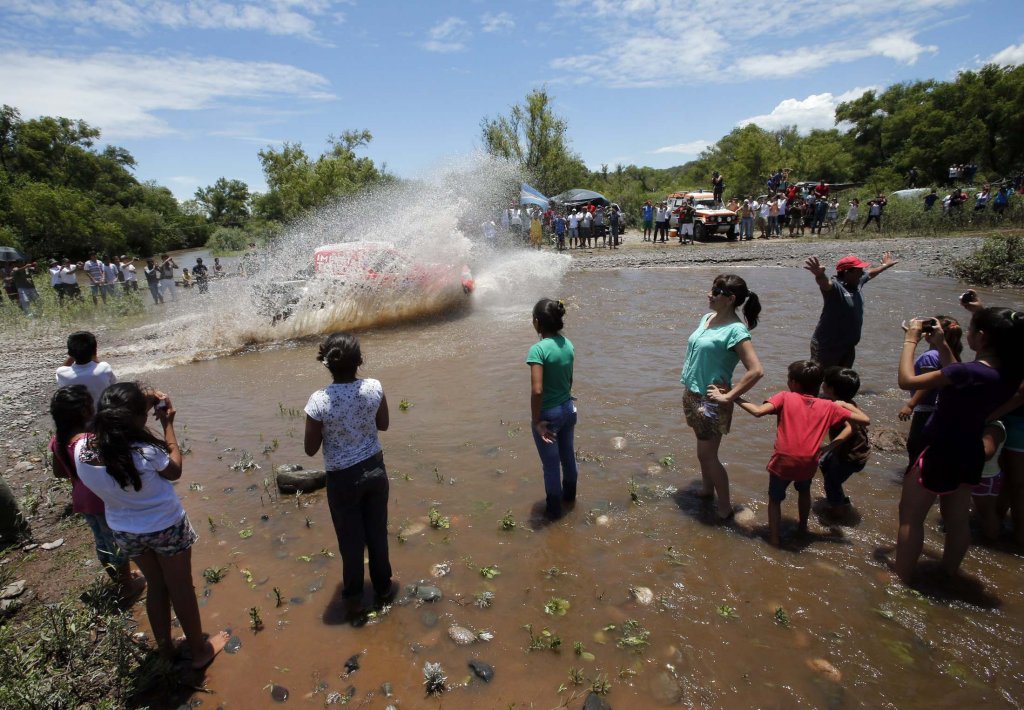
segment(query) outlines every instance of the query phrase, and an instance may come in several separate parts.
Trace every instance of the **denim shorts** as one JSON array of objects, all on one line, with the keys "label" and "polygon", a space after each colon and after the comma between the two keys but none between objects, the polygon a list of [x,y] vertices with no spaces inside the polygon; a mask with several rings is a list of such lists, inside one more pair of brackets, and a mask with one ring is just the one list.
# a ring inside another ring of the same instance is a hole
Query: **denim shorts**
[{"label": "denim shorts", "polygon": [[780,502],[785,499],[788,486],[792,483],[797,493],[810,491],[812,479],[808,479],[800,481],[793,481],[782,478],[774,474],[770,473],[769,492],[769,500],[773,502]]},{"label": "denim shorts", "polygon": [[93,534],[98,558],[103,565],[115,568],[121,568],[127,561],[127,555],[115,540],[113,531],[107,525],[105,517],[102,513],[81,513]]},{"label": "denim shorts", "polygon": [[141,556],[150,550],[161,556],[172,556],[188,550],[198,540],[198,536],[192,527],[187,515],[183,515],[179,522],[163,530],[150,533],[134,533],[119,531],[113,531],[114,541],[132,558]]}]

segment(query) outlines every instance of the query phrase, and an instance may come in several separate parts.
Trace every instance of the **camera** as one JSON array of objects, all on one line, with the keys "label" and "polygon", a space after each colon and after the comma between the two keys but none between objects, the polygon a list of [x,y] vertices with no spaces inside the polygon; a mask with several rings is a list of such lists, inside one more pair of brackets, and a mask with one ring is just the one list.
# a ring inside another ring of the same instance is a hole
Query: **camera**
[{"label": "camera", "polygon": [[925,319],[922,319],[922,328],[921,326],[922,333],[928,335],[934,332],[938,324],[937,320],[934,318],[929,318]]},{"label": "camera", "polygon": [[168,401],[165,399],[160,399],[155,403],[154,408],[155,411],[162,411],[167,409],[168,405]]},{"label": "camera", "polygon": [[965,304],[973,303],[977,301],[977,296],[974,292],[969,290],[964,292],[960,297],[960,303]]}]

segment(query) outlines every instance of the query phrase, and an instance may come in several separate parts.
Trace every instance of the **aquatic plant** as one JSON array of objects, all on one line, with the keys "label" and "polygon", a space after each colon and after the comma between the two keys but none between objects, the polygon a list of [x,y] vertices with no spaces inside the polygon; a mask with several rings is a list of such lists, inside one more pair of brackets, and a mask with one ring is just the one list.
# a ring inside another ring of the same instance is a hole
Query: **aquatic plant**
[{"label": "aquatic plant", "polygon": [[189,490],[192,491],[201,492],[204,490],[204,486],[198,482],[191,482],[189,485]]},{"label": "aquatic plant", "polygon": [[570,608],[570,602],[564,598],[552,597],[544,604],[544,612],[549,615],[554,616],[564,616]]},{"label": "aquatic plant", "polygon": [[735,608],[726,604],[724,604],[717,607],[717,613],[722,617],[727,619],[731,618],[735,618],[738,616]]},{"label": "aquatic plant", "polygon": [[603,696],[608,694],[611,689],[611,683],[606,675],[603,676],[599,674],[592,683],[591,689],[595,694]]},{"label": "aquatic plant", "polygon": [[627,490],[631,501],[637,505],[642,507],[643,503],[640,497],[640,489],[639,485],[633,477],[630,477],[627,483]]},{"label": "aquatic plant", "polygon": [[630,619],[624,622],[622,628],[622,635],[616,643],[621,648],[640,650],[647,647],[649,643],[650,632],[641,625],[638,621]]},{"label": "aquatic plant", "polygon": [[674,457],[671,455],[667,455],[658,460],[660,465],[665,468],[671,468],[674,464]]},{"label": "aquatic plant", "polygon": [[212,520],[212,516],[208,516],[208,525],[211,533],[212,533],[216,532],[217,526],[213,519]]},{"label": "aquatic plant", "polygon": [[560,647],[562,642],[560,637],[552,632],[546,627],[541,630],[540,634],[534,635],[532,624],[526,624],[523,628],[529,632],[530,640],[527,651],[540,650],[556,650]]},{"label": "aquatic plant", "polygon": [[440,663],[436,663],[426,662],[423,667],[424,683],[427,694],[431,696],[443,693],[447,688],[447,680]]},{"label": "aquatic plant", "polygon": [[413,403],[406,399],[402,399],[399,403],[399,409],[404,412],[409,410],[413,406]]},{"label": "aquatic plant", "polygon": [[278,608],[283,604],[283,598],[281,590],[275,586],[272,590],[275,597],[275,607]]},{"label": "aquatic plant", "polygon": [[514,530],[516,526],[516,522],[510,509],[508,509],[500,521],[501,530],[509,531]]},{"label": "aquatic plant", "polygon": [[489,608],[492,604],[495,597],[494,593],[489,591],[483,591],[475,594],[475,599],[474,604],[481,608]]},{"label": "aquatic plant", "polygon": [[260,469],[261,467],[256,463],[248,450],[244,449],[240,452],[238,460],[229,467],[233,470],[245,472],[254,469]]},{"label": "aquatic plant", "polygon": [[431,507],[428,513],[429,526],[435,529],[448,529],[450,526],[450,521],[449,517],[440,514],[436,507]]},{"label": "aquatic plant", "polygon": [[789,626],[790,622],[790,618],[784,608],[780,606],[774,610],[774,618],[775,622],[783,626]]},{"label": "aquatic plant", "polygon": [[587,680],[581,668],[571,667],[569,671],[569,681],[575,686],[581,685]]},{"label": "aquatic plant", "polygon": [[250,627],[254,632],[258,632],[264,628],[263,621],[258,607],[251,607],[247,610],[250,620]]},{"label": "aquatic plant", "polygon": [[556,566],[552,566],[543,572],[546,578],[550,580],[560,576],[563,572]]},{"label": "aquatic plant", "polygon": [[243,539],[247,539],[253,536],[254,532],[252,528],[244,528],[239,531],[239,537]]},{"label": "aquatic plant", "polygon": [[223,579],[227,571],[227,567],[222,567],[218,568],[208,567],[203,570],[202,575],[205,581],[209,584],[215,584]]},{"label": "aquatic plant", "polygon": [[484,566],[479,568],[479,572],[481,576],[489,580],[501,574],[500,571],[496,565],[491,565],[489,566]]}]

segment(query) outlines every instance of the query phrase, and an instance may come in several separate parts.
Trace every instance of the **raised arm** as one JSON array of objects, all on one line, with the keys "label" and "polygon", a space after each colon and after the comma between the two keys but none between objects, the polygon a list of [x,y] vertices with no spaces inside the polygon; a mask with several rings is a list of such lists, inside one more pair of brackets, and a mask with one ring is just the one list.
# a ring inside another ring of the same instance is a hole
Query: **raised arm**
[{"label": "raised arm", "polygon": [[868,415],[853,404],[845,401],[835,400],[836,404],[850,412],[850,416],[848,420],[850,422],[866,425],[870,425],[870,418]]},{"label": "raised arm", "polygon": [[[937,370],[916,375],[914,371],[914,353],[922,334],[922,320],[914,319],[910,323],[905,334],[898,369],[898,386],[902,389],[928,390],[942,387],[951,384],[941,370]],[[941,362],[943,353],[942,347],[949,351],[940,325],[936,324],[935,330],[929,335],[929,343],[939,349]]]},{"label": "raised arm", "polygon": [[887,251],[884,254],[880,265],[867,271],[867,275],[871,280],[886,270],[896,265],[898,262],[893,259],[892,253]]},{"label": "raised arm", "polygon": [[804,268],[813,274],[816,282],[820,290],[824,294],[830,291],[833,287],[831,280],[827,277],[825,268],[820,263],[818,256],[811,256],[805,260],[805,264]]}]

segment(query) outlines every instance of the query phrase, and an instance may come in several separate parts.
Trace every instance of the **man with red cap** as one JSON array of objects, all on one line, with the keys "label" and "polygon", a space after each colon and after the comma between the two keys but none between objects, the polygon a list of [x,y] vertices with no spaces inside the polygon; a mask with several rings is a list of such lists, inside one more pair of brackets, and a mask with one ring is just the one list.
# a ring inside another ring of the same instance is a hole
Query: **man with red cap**
[{"label": "man with red cap", "polygon": [[817,256],[809,257],[805,262],[805,268],[813,274],[823,296],[823,308],[811,341],[811,358],[825,367],[833,366],[852,367],[855,357],[855,348],[861,337],[863,321],[863,297],[861,289],[870,280],[897,263],[890,252],[885,252],[880,265],[871,269],[869,263],[861,260],[856,255],[849,255],[839,260],[836,265],[836,276],[829,279]]}]

